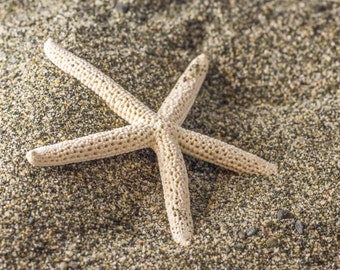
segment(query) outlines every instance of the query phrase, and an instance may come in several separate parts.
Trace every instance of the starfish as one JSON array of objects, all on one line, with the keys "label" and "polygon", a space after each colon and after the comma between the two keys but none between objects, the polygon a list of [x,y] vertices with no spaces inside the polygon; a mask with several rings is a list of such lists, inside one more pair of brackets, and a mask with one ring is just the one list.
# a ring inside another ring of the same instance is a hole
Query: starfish
[{"label": "starfish", "polygon": [[65,72],[76,78],[100,96],[112,110],[131,124],[108,131],[97,133],[83,137],[37,148],[28,152],[26,156],[29,162],[35,166],[55,166],[110,157],[144,148],[151,148],[155,151],[159,165],[167,214],[173,239],[181,245],[185,246],[189,244],[193,233],[193,223],[191,214],[187,172],[182,152],[239,173],[260,174],[264,175],[277,174],[277,167],[259,157],[221,141],[180,127],[192,106],[208,70],[208,60],[205,54],[198,55],[189,65],[161,106],[157,113],[153,111],[111,79],[89,63],[61,47],[49,38],[44,45],[45,54],[54,64]]}]

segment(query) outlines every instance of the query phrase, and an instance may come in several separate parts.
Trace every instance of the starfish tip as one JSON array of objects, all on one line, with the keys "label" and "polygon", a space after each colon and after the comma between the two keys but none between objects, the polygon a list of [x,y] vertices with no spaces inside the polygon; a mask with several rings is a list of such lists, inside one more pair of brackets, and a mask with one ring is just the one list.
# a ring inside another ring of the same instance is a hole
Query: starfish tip
[{"label": "starfish tip", "polygon": [[[191,228],[185,228],[184,230],[174,231],[172,227],[172,234],[174,241],[180,245],[185,247],[190,245],[193,233],[193,226],[192,224],[188,226]],[[175,225],[174,227],[176,227]]]},{"label": "starfish tip", "polygon": [[191,239],[189,238],[183,238],[179,239],[175,239],[175,243],[176,242],[182,246],[186,247],[190,245],[191,241]]},{"label": "starfish tip", "polygon": [[269,164],[271,165],[267,167],[268,174],[279,176],[278,167],[276,164]]},{"label": "starfish tip", "polygon": [[196,58],[199,58],[200,60],[200,62],[207,63],[208,65],[209,61],[207,54],[203,53],[201,54]]},{"label": "starfish tip", "polygon": [[48,54],[48,50],[54,45],[55,45],[54,41],[50,38],[48,38],[44,44],[44,50],[45,54],[49,55]]},{"label": "starfish tip", "polygon": [[26,158],[30,164],[35,165],[33,166],[37,165],[36,159],[37,155],[36,151],[34,150],[32,150],[28,152],[27,151]]}]

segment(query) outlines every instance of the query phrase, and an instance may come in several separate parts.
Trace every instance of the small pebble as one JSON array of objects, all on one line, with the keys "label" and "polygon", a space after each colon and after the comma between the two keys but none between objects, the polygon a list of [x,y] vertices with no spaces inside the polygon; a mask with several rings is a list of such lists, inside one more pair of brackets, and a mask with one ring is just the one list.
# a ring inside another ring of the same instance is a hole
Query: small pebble
[{"label": "small pebble", "polygon": [[238,233],[238,237],[243,240],[246,239],[246,233],[243,231],[239,231]]},{"label": "small pebble", "polygon": [[270,248],[275,247],[277,247],[279,244],[279,240],[277,238],[273,237],[269,239],[268,239],[266,243],[266,246]]},{"label": "small pebble", "polygon": [[127,4],[121,3],[117,3],[117,5],[115,7],[116,10],[121,13],[127,13],[129,9],[129,6]]},{"label": "small pebble", "polygon": [[244,249],[246,245],[245,244],[240,242],[236,242],[234,245],[234,248],[240,250]]},{"label": "small pebble", "polygon": [[32,225],[35,223],[35,218],[32,216],[31,215],[28,219],[29,224]]},{"label": "small pebble", "polygon": [[266,228],[270,228],[274,226],[275,225],[274,221],[270,220],[269,220],[267,221],[266,221],[264,225]]},{"label": "small pebble", "polygon": [[277,213],[277,217],[279,220],[292,218],[295,216],[292,213],[286,210],[279,210]]},{"label": "small pebble", "polygon": [[75,269],[79,268],[79,263],[74,261],[70,261],[72,262],[69,262],[68,267],[71,269]]},{"label": "small pebble", "polygon": [[258,232],[258,228],[254,227],[250,228],[247,228],[245,232],[247,237],[253,236],[254,235]]},{"label": "small pebble", "polygon": [[301,221],[300,220],[296,220],[295,225],[295,227],[297,231],[299,234],[303,234],[304,228],[304,227]]}]

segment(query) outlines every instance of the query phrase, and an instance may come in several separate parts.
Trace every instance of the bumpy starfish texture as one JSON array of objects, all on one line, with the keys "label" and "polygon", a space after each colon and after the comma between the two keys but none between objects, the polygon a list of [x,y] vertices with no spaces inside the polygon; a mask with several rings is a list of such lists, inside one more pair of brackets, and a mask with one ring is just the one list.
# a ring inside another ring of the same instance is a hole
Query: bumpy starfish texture
[{"label": "bumpy starfish texture", "polygon": [[151,110],[110,78],[89,63],[64,49],[50,39],[44,44],[44,50],[48,58],[57,66],[65,72],[75,77],[101,97],[113,111],[130,123],[130,125],[109,131],[103,132],[34,149],[28,152],[26,156],[29,162],[35,166],[55,166],[109,157],[148,147],[152,148],[157,154],[163,188],[166,210],[173,239],[178,243],[185,246],[189,244],[193,233],[193,223],[190,211],[190,202],[188,184],[188,178],[182,152],[239,173],[260,174],[266,175],[278,173],[276,166],[252,154],[213,138],[180,127],[191,107],[202,84],[208,69],[208,59],[204,54],[197,56],[189,65],[159,109],[157,113]]}]

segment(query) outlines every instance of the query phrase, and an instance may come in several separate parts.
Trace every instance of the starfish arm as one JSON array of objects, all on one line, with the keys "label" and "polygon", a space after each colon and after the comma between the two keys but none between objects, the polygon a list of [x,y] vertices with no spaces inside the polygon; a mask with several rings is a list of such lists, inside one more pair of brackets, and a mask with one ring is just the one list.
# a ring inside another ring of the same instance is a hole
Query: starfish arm
[{"label": "starfish arm", "polygon": [[35,166],[55,166],[86,161],[109,157],[133,151],[144,148],[149,147],[153,138],[151,127],[144,125],[130,125],[124,127],[83,137],[33,149],[26,154],[26,157],[31,164]]},{"label": "starfish arm", "polygon": [[181,150],[174,136],[162,133],[160,136],[156,137],[156,146],[153,148],[157,155],[161,177],[167,214],[173,239],[181,245],[186,246],[189,244],[193,233],[193,223],[190,210],[190,202],[187,173],[183,157]]},{"label": "starfish arm", "polygon": [[138,123],[145,121],[149,121],[153,118],[154,114],[149,108],[106,75],[92,65],[63,48],[59,45],[55,43],[50,39],[45,42],[44,49],[45,53],[50,60],[58,67],[65,72],[76,78],[100,96],[108,105],[108,106],[120,116],[126,120],[131,124]]},{"label": "starfish arm", "polygon": [[179,127],[179,134],[178,138],[180,146],[185,153],[206,161],[220,166],[238,173],[243,173],[263,175],[278,174],[276,165],[268,162],[261,158],[255,155],[242,150],[236,147],[216,139]]},{"label": "starfish arm", "polygon": [[209,62],[205,54],[201,54],[192,61],[177,82],[173,89],[162,104],[159,110],[158,109],[158,114],[162,116],[166,119],[181,125],[186,117],[194,102],[200,88],[206,75],[208,68],[208,64]]}]

